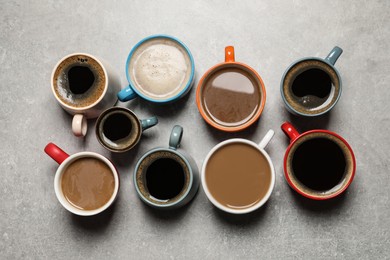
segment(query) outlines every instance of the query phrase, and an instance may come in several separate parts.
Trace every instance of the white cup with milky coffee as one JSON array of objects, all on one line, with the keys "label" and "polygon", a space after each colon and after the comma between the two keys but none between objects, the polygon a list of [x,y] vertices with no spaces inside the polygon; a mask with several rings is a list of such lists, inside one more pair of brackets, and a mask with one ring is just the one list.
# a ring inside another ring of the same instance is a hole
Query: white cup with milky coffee
[{"label": "white cup with milky coffee", "polygon": [[275,170],[271,158],[264,149],[272,138],[274,134],[274,130],[269,130],[268,132],[259,144],[240,138],[229,139],[218,144],[209,152],[203,164],[201,175],[201,181],[203,189],[210,201],[219,209],[228,213],[237,214],[242,214],[249,213],[259,208],[267,202],[271,195],[275,184]]},{"label": "white cup with milky coffee", "polygon": [[58,102],[64,110],[73,115],[72,128],[74,135],[79,136],[85,136],[87,131],[87,119],[98,117],[101,112],[115,104],[117,100],[116,93],[121,89],[121,85],[119,77],[107,62],[90,54],[82,53],[73,53],[62,58],[53,69],[51,80],[51,86],[53,94]]},{"label": "white cup with milky coffee", "polygon": [[63,207],[72,213],[81,216],[90,216],[98,214],[102,212],[111,206],[117,197],[119,189],[119,175],[114,165],[108,159],[101,155],[93,152],[81,152],[71,155],[69,155],[53,143],[49,143],[44,149],[47,154],[59,164],[54,180],[54,188],[56,196]]},{"label": "white cup with milky coffee", "polygon": [[120,101],[127,101],[139,97],[154,103],[169,103],[178,100],[187,94],[193,85],[195,70],[194,60],[188,47],[178,39],[174,37],[166,35],[154,35],[143,39],[134,46],[128,56],[126,63],[126,74],[129,84],[117,94]]}]

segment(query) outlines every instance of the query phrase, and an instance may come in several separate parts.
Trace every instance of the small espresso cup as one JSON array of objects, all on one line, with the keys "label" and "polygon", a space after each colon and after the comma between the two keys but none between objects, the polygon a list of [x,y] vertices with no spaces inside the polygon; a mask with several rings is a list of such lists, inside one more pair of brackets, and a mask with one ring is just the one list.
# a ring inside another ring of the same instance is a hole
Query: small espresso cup
[{"label": "small espresso cup", "polygon": [[142,156],[137,163],[133,177],[135,188],[138,195],[143,202],[152,207],[160,209],[172,209],[182,207],[194,198],[199,186],[199,175],[198,168],[194,160],[182,150],[178,151],[183,133],[183,127],[176,125],[172,130],[169,142],[169,148],[156,148],[149,151]]},{"label": "small espresso cup", "polygon": [[134,112],[126,108],[120,107],[111,107],[103,112],[97,119],[95,129],[96,136],[100,144],[112,152],[124,152],[130,150],[138,143],[141,138],[142,132],[151,127],[155,126],[159,122],[156,116],[146,119],[140,120]]},{"label": "small espresso cup", "polygon": [[116,93],[121,89],[120,85],[120,81],[118,76],[108,63],[92,55],[83,53],[76,53],[65,56],[61,59],[54,68],[51,77],[51,87],[54,95],[61,107],[73,116],[72,129],[75,136],[85,136],[87,132],[87,123],[86,119],[95,118],[105,109],[113,105],[117,100]]},{"label": "small espresso cup", "polygon": [[143,39],[134,46],[128,56],[126,63],[126,74],[129,84],[117,94],[120,101],[127,101],[139,97],[154,103],[169,103],[177,100],[186,95],[190,90],[193,84],[195,69],[194,60],[190,51],[186,45],[178,39],[174,37],[166,35],[154,35]]},{"label": "small espresso cup", "polygon": [[288,111],[294,114],[309,117],[318,116],[326,113],[334,107],[340,98],[342,90],[342,83],[340,75],[334,65],[339,57],[343,53],[342,49],[336,46],[331,51],[325,59],[314,57],[309,57],[298,60],[288,67],[283,76],[281,82],[281,95],[286,107]]},{"label": "small espresso cup", "polygon": [[229,46],[225,48],[225,62],[217,64],[206,71],[198,84],[196,95],[196,101],[198,109],[201,115],[208,124],[217,129],[228,132],[233,132],[240,131],[248,127],[258,120],[264,108],[266,99],[266,92],[264,84],[260,76],[254,69],[243,63],[235,62],[234,46]]},{"label": "small espresso cup", "polygon": [[58,200],[65,209],[74,214],[81,216],[90,216],[98,214],[102,212],[112,205],[118,195],[119,185],[119,175],[115,167],[108,159],[101,155],[93,152],[80,152],[70,156],[53,143],[49,143],[43,150],[60,165],[56,172],[54,180],[54,189]]},{"label": "small espresso cup", "polygon": [[253,142],[245,139],[237,138],[224,141],[215,146],[208,154],[203,164],[201,175],[202,186],[208,198],[217,208],[228,213],[237,214],[242,214],[249,213],[259,208],[267,202],[273,190],[275,182],[275,170],[271,159],[264,149],[272,138],[274,134],[274,130],[269,130],[268,132],[259,144]]},{"label": "small espresso cup", "polygon": [[349,186],[353,180],[355,174],[356,164],[354,154],[349,144],[340,136],[333,132],[325,130],[313,130],[300,134],[289,122],[285,122],[281,127],[283,131],[290,139],[290,144],[287,149],[284,158],[284,171],[285,177],[290,187],[303,196],[315,200],[325,200],[333,198],[343,193]]}]

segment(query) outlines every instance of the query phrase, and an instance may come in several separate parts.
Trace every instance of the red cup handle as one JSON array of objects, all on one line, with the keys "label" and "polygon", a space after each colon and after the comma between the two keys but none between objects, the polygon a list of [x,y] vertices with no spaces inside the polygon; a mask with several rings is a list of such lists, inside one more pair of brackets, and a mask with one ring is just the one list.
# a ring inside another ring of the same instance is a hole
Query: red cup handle
[{"label": "red cup handle", "polygon": [[50,143],[48,144],[47,144],[44,150],[49,156],[59,164],[60,164],[66,159],[70,156],[69,155],[56,145],[54,143]]},{"label": "red cup handle", "polygon": [[292,142],[299,137],[300,134],[299,133],[294,127],[291,123],[287,122],[286,122],[281,125],[281,128],[286,135],[287,136],[290,138],[290,142]]},{"label": "red cup handle", "polygon": [[232,46],[228,46],[226,47],[225,48],[225,62],[235,62],[235,60],[234,47]]}]

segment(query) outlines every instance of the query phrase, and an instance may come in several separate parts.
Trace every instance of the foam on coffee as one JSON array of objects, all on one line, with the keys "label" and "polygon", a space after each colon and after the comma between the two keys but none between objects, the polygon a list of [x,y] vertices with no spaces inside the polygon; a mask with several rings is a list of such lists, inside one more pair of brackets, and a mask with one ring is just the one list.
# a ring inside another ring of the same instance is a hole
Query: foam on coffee
[{"label": "foam on coffee", "polygon": [[205,177],[207,188],[215,200],[226,207],[233,209],[244,209],[252,207],[262,200],[266,195],[271,187],[272,175],[272,170],[266,157],[256,148],[248,144],[239,142],[225,144],[219,148],[212,154],[207,163],[205,171]]},{"label": "foam on coffee", "polygon": [[100,64],[92,57],[82,54],[78,54],[68,57],[59,64],[53,74],[52,84],[55,94],[62,102],[71,107],[79,108],[86,107],[95,103],[104,93],[105,89],[106,79],[104,71]]},{"label": "foam on coffee", "polygon": [[192,69],[192,65],[190,57],[186,50],[182,45],[175,41],[167,38],[153,38],[143,43],[134,51],[128,67],[128,72],[133,82],[141,93],[153,99],[161,100],[173,97],[180,93],[186,86],[190,80]]}]

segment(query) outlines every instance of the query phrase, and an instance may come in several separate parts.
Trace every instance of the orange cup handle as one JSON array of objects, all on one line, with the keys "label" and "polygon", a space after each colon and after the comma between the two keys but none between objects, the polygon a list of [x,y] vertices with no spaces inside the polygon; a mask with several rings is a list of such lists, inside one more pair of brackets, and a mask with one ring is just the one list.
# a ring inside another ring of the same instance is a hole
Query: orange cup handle
[{"label": "orange cup handle", "polygon": [[225,47],[225,62],[235,62],[234,47],[232,46],[229,46]]}]

